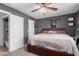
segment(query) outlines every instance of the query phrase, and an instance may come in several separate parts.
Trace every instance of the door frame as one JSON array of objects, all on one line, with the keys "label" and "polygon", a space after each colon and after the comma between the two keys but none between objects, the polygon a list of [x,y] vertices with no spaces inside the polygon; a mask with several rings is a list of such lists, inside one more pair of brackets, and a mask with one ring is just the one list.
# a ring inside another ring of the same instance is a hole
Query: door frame
[{"label": "door frame", "polygon": [[[8,17],[10,16],[6,15],[1,18],[2,20],[2,28],[3,30],[2,31],[3,41],[3,45],[4,47],[4,18]],[[9,27],[9,22],[8,25]],[[9,19],[8,18],[8,20],[9,20]],[[8,36],[8,38],[9,38],[9,37]]]},{"label": "door frame", "polygon": [[[3,28],[2,26],[3,31],[2,29],[2,35],[3,37],[2,36],[3,42],[2,40],[3,44],[2,44],[4,47],[4,18],[8,17],[8,19],[10,19],[9,15],[10,17],[11,13],[3,10],[0,10],[0,12],[7,14],[1,17],[2,23]],[[9,21],[8,22],[8,30],[9,28]],[[10,41],[11,40],[8,40],[8,44]],[[8,39],[9,37],[9,32],[8,34]],[[9,46],[8,50],[9,52],[9,48],[10,48]]]}]

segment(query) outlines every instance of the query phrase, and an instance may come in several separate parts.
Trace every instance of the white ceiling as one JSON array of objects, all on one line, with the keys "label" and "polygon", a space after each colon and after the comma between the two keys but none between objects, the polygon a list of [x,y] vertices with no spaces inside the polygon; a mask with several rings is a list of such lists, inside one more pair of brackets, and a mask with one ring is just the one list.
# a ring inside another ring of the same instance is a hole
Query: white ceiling
[{"label": "white ceiling", "polygon": [[8,15],[0,11],[0,17],[2,17],[6,15]]},{"label": "white ceiling", "polygon": [[47,10],[49,11],[45,14],[47,15],[42,14],[40,11],[32,12],[31,11],[35,9],[39,8],[39,6],[33,3],[3,3],[3,4],[15,9],[25,14],[33,17],[37,19],[41,18],[45,18],[49,17],[62,15],[67,14],[74,13],[79,10],[79,4],[77,3],[54,3],[51,5],[50,6],[58,8],[58,9],[59,10],[55,11]]}]

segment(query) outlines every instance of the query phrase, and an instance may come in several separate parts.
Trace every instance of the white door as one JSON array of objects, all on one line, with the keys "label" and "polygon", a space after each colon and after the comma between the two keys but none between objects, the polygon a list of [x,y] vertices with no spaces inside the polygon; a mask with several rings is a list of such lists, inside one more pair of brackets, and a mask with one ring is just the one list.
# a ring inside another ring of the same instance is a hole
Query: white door
[{"label": "white door", "polygon": [[34,32],[35,28],[34,30],[34,20],[29,19],[28,22],[28,34],[29,40],[31,36],[34,35],[35,30]]},{"label": "white door", "polygon": [[10,42],[9,40],[10,44],[9,51],[13,51],[19,48],[23,47],[24,43],[24,19],[21,17],[14,15],[10,15],[9,26],[9,31],[10,29],[9,34],[9,38]]}]

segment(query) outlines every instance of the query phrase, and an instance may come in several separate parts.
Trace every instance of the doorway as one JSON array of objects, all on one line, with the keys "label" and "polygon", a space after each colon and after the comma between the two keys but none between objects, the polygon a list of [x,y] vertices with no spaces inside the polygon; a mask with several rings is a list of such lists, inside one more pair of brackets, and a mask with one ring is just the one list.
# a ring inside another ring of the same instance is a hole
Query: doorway
[{"label": "doorway", "polygon": [[8,31],[9,33],[8,26],[8,21],[9,21],[8,17],[4,17],[3,20],[3,36],[4,42],[3,40],[3,45],[8,51],[9,45],[9,41],[8,43],[9,40],[8,35],[9,35]]},{"label": "doorway", "polygon": [[[24,46],[24,18],[17,15],[15,15],[5,11],[0,11],[0,46],[5,47],[3,48],[7,48],[7,51],[10,52],[11,52]],[[2,49],[2,48],[1,47],[1,49]],[[1,51],[1,50],[0,49],[0,51]]]},{"label": "doorway", "polygon": [[7,34],[8,30],[7,32],[8,28],[8,14],[5,13],[0,11],[0,56],[8,53],[8,48],[6,44],[6,40],[8,43],[8,32]]}]

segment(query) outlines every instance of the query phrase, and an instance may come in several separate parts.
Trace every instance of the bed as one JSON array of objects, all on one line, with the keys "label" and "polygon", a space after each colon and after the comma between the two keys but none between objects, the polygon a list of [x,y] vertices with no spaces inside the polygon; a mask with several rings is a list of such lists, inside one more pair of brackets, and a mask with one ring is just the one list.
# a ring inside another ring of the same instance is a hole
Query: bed
[{"label": "bed", "polygon": [[70,56],[77,55],[75,56],[79,55],[78,49],[77,49],[75,41],[74,42],[73,38],[66,34],[66,29],[64,28],[53,28],[55,29],[43,28],[45,29],[41,29],[43,30],[38,34],[32,36],[28,41],[28,46],[27,47],[28,51],[36,54],[46,56],[44,55],[49,56]]}]

